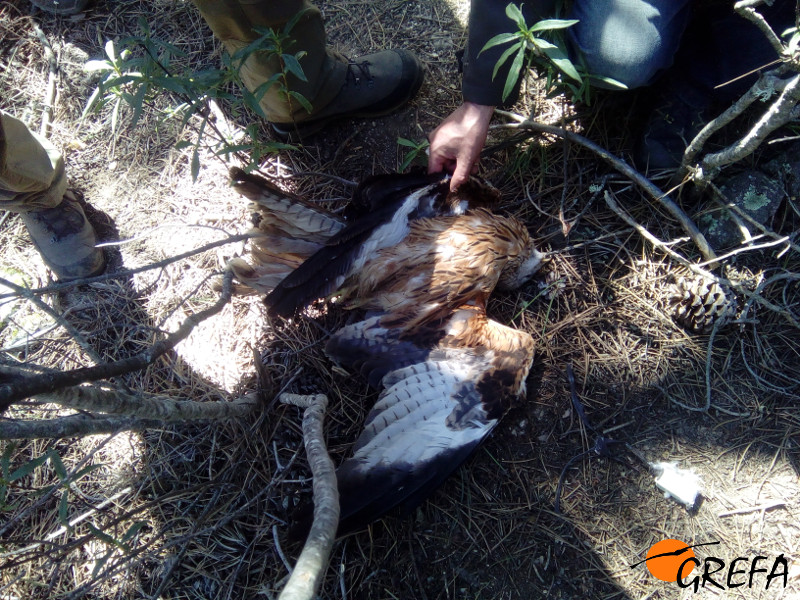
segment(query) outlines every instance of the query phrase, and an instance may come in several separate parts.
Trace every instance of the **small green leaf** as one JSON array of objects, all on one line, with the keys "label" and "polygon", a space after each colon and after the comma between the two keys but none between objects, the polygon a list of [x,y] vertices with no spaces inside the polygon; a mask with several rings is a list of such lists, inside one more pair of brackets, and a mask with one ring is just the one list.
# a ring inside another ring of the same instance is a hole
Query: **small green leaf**
[{"label": "small green leaf", "polygon": [[81,469],[72,476],[71,481],[77,481],[85,475],[92,472],[102,468],[105,466],[102,464],[93,464],[85,467]]},{"label": "small green leaf", "polygon": [[521,47],[515,57],[508,75],[503,91],[502,98],[504,102],[511,94],[515,88],[521,72],[525,53],[525,49]]},{"label": "small green leaf", "polygon": [[414,148],[418,148],[419,147],[418,143],[417,143],[413,141],[402,137],[398,137],[397,139],[397,143],[402,146]]},{"label": "small green leaf", "polygon": [[143,521],[137,521],[128,529],[122,537],[120,541],[124,543],[136,535],[147,523]]},{"label": "small green leaf", "polygon": [[137,22],[138,26],[142,33],[148,36],[150,32],[150,28],[149,24],[147,20],[144,16],[140,15],[137,18]]},{"label": "small green leaf", "polygon": [[598,81],[602,82],[611,88],[621,90],[627,90],[628,86],[621,82],[609,77],[593,75],[586,75],[587,78]]},{"label": "small green leaf", "polygon": [[195,146],[192,156],[191,161],[191,170],[192,182],[196,181],[199,175],[200,166],[200,162],[198,150]]},{"label": "small green leaf", "polygon": [[281,74],[277,73],[271,76],[268,80],[261,84],[254,90],[253,90],[252,94],[256,102],[260,102],[263,97],[267,92],[275,83],[279,81]]},{"label": "small green leaf", "polygon": [[50,454],[43,454],[27,462],[12,472],[7,478],[10,483],[26,476],[33,472],[37,468],[45,463],[50,458]]},{"label": "small green leaf", "polygon": [[144,97],[147,91],[147,86],[143,85],[140,85],[131,99],[129,103],[133,108],[133,113],[131,119],[131,126],[134,127],[137,125],[142,113],[144,106]]},{"label": "small green leaf", "polygon": [[242,98],[246,105],[258,115],[262,118],[267,119],[267,116],[260,104],[258,100],[250,91],[245,88],[242,88]]},{"label": "small green leaf", "polygon": [[493,37],[489,40],[485,44],[480,51],[478,55],[491,48],[495,46],[511,42],[520,38],[520,33],[502,33],[504,34],[499,34]]},{"label": "small green leaf", "polygon": [[160,76],[152,78],[151,84],[158,87],[180,94],[185,94],[187,93],[185,82],[179,78],[170,76]]},{"label": "small green leaf", "polygon": [[83,64],[84,71],[88,73],[99,72],[104,72],[113,71],[113,65],[106,60],[90,60]]},{"label": "small green leaf", "polygon": [[49,452],[50,463],[62,483],[66,481],[68,476],[67,471],[60,457],[54,449]]},{"label": "small green leaf", "polygon": [[109,559],[110,559],[111,555],[112,554],[108,553],[96,560],[91,574],[92,579],[96,579],[102,570]]},{"label": "small green leaf", "polygon": [[10,467],[11,457],[17,446],[13,443],[9,443],[6,447],[3,453],[0,457],[0,475],[3,479],[8,480]]},{"label": "small green leaf", "polygon": [[180,150],[181,150],[193,145],[191,141],[185,140],[180,140],[174,145],[175,149]]},{"label": "small green leaf", "polygon": [[[519,51],[523,47],[523,43],[521,42],[514,45],[505,50],[496,63],[492,75],[492,80],[494,80],[499,70],[502,66],[514,52]],[[519,72],[516,76],[517,80],[519,77]]]},{"label": "small green leaf", "polygon": [[112,63],[116,63],[116,51],[115,46],[113,40],[108,40],[104,47],[105,52],[107,56]]},{"label": "small green leaf", "polygon": [[556,45],[542,38],[532,37],[528,42],[528,47],[533,50],[533,49],[542,50],[552,48],[557,48]]},{"label": "small green leaf", "polygon": [[294,15],[286,24],[283,29],[283,33],[288,36],[299,21],[302,18],[306,15],[311,8],[305,8]]},{"label": "small green leaf", "polygon": [[299,62],[295,56],[288,54],[282,54],[281,56],[285,68],[288,73],[290,73],[300,80],[306,82],[308,81]]},{"label": "small green leaf", "polygon": [[557,47],[552,48],[543,48],[542,51],[564,74],[578,82],[582,82],[582,79],[578,72],[563,50]]},{"label": "small green leaf", "polygon": [[125,552],[129,552],[130,548],[125,544],[117,540],[112,536],[106,533],[92,524],[90,521],[84,521],[87,527],[93,535],[108,545],[116,547]]},{"label": "small green leaf", "polygon": [[158,39],[153,38],[153,41],[156,45],[167,51],[171,56],[176,57],[186,57],[187,54],[175,46],[165,41]]},{"label": "small green leaf", "polygon": [[303,95],[295,91],[291,90],[286,93],[296,100],[308,113],[312,113],[312,106],[309,102]]},{"label": "small green leaf", "polygon": [[546,19],[537,22],[528,30],[532,33],[541,31],[558,30],[568,28],[578,23],[580,21],[573,19],[569,20],[553,19]]},{"label": "small green leaf", "polygon": [[509,3],[506,8],[505,13],[511,20],[515,21],[518,26],[521,30],[527,28],[524,16],[520,9],[517,5],[513,3]]},{"label": "small green leaf", "polygon": [[59,504],[58,516],[60,521],[62,525],[69,528],[69,515],[68,511],[69,507],[69,494],[68,489],[65,489],[61,497]]}]

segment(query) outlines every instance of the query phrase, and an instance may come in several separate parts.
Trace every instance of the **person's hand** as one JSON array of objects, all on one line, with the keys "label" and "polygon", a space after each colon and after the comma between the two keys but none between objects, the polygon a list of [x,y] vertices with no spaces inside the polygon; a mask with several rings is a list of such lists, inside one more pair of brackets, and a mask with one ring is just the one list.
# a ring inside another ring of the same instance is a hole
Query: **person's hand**
[{"label": "person's hand", "polygon": [[479,157],[486,140],[489,126],[494,110],[493,106],[475,104],[470,102],[464,102],[434,130],[429,135],[430,148],[429,152],[428,173],[434,173],[446,170],[452,173],[450,189],[454,190],[468,179],[469,175],[476,170]]}]

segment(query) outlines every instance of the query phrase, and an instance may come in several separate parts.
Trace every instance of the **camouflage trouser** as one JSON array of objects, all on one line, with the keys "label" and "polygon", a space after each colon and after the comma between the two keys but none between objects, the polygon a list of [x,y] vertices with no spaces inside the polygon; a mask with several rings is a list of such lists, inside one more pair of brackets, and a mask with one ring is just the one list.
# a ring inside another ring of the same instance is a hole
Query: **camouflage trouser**
[{"label": "camouflage trouser", "polygon": [[52,208],[60,203],[66,190],[66,182],[64,162],[60,152],[47,140],[33,132],[21,121],[0,110],[0,209],[18,212],[24,212]]},{"label": "camouflage trouser", "polygon": [[[310,103],[314,112],[323,108],[337,95],[346,78],[346,65],[327,50],[325,32],[320,11],[307,0],[194,0],[203,17],[231,55],[260,36],[254,28],[267,28],[280,29],[301,10],[306,11],[289,34],[293,42],[286,52],[293,55],[299,52],[306,52],[300,63],[308,81],[302,81],[293,76],[288,77],[288,88],[303,95]],[[263,98],[260,103],[270,121],[281,123],[307,120],[310,115],[296,102],[290,103],[279,91],[278,86],[273,85]],[[240,71],[243,82],[251,91],[282,70],[277,56],[262,52],[253,54],[243,64]]]}]

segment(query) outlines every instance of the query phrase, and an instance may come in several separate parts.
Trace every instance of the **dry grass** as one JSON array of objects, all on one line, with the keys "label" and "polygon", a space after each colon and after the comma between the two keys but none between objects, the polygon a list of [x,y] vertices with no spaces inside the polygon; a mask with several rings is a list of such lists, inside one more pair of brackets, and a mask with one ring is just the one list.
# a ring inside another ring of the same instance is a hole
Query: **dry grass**
[{"label": "dry grass", "polygon": [[[325,598],[674,598],[677,586],[656,581],[644,568],[630,569],[655,541],[671,536],[693,543],[721,540],[718,557],[784,554],[791,562],[789,587],[763,591],[763,581],[728,593],[747,598],[797,598],[800,527],[800,425],[796,405],[800,389],[800,343],[783,316],[753,303],[741,322],[706,335],[689,334],[672,323],[662,304],[670,282],[683,272],[611,213],[591,186],[605,180],[636,219],[663,240],[677,239],[681,230],[588,154],[552,140],[539,140],[491,155],[483,172],[505,192],[505,210],[521,217],[555,256],[541,280],[513,295],[498,295],[489,306],[494,317],[532,332],[539,342],[527,399],[510,412],[487,444],[410,518],[390,517],[336,545],[324,588]],[[269,323],[258,298],[236,300],[157,364],[117,384],[181,398],[219,400],[261,384],[267,406],[254,422],[188,426],[71,440],[4,444],[13,469],[53,448],[70,471],[98,464],[65,491],[51,463],[41,466],[10,492],[0,525],[0,598],[274,598],[298,549],[286,541],[286,519],[310,491],[297,410],[271,402],[278,389],[329,394],[328,442],[335,461],[345,456],[374,397],[364,383],[332,369],[321,350],[325,335],[345,319],[335,311],[291,322]],[[219,48],[190,2],[99,2],[76,20],[33,15],[55,48],[61,66],[51,139],[66,152],[69,178],[93,206],[105,240],[127,240],[111,247],[112,269],[137,268],[248,229],[247,205],[227,187],[225,164],[206,155],[198,182],[190,181],[188,152],[173,149],[176,139],[196,137],[194,122],[182,133],[147,112],[135,130],[123,124],[118,136],[110,135],[109,114],[78,120],[92,86],[79,68],[86,55],[99,59],[104,41],[136,33],[136,16],[147,15],[156,36],[170,40],[187,53],[186,64],[196,69],[218,65]],[[301,151],[283,153],[264,167],[273,176],[314,173],[283,179],[283,185],[340,208],[352,189],[343,181],[394,170],[402,159],[397,136],[419,140],[460,101],[454,53],[463,44],[466,1],[322,3],[331,43],[352,56],[395,45],[409,47],[426,62],[429,74],[418,99],[392,118],[339,124]],[[4,301],[3,361],[63,369],[134,355],[192,313],[214,303],[213,278],[245,245],[237,242],[131,277],[43,296],[87,340],[85,350],[48,316],[25,301]],[[634,445],[650,459],[675,461],[703,476],[706,499],[696,516],[658,495],[647,472],[595,456],[579,461],[567,472],[559,514],[553,510],[559,474],[568,460],[594,443],[571,409],[564,369],[571,362],[589,418],[596,427]],[[36,125],[48,68],[24,0],[0,6],[0,105]],[[16,216],[1,220],[4,276],[40,288],[48,279]],[[625,126],[638,107],[622,103],[582,115],[574,126],[615,152],[629,144]],[[728,268],[755,285],[779,273],[800,274],[799,256],[774,250],[737,255]],[[561,100],[545,100],[534,81],[521,109],[551,123],[575,112]],[[796,279],[775,281],[759,291],[764,298],[797,316],[800,286]],[[22,403],[5,413],[6,418],[53,417],[56,408]],[[798,229],[796,203],[781,213],[774,227],[784,233]],[[60,498],[69,493],[69,517],[84,519],[58,535]],[[737,509],[773,505],[771,509],[729,514]],[[704,208],[686,195],[685,209]],[[686,241],[674,248],[692,255]],[[25,332],[42,332],[23,344]]]}]

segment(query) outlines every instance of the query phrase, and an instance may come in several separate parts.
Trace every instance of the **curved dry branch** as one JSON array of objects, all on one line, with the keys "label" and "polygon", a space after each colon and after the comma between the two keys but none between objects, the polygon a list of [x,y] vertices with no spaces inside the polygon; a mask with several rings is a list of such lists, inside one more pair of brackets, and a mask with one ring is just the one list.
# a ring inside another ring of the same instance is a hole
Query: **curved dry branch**
[{"label": "curved dry branch", "polygon": [[303,549],[289,580],[280,595],[278,600],[311,600],[318,590],[329,561],[330,553],[335,539],[339,518],[339,496],[334,466],[327,452],[322,425],[327,404],[327,396],[321,394],[306,396],[294,394],[281,394],[280,401],[305,408],[303,419],[303,432],[304,442],[313,477],[314,515],[312,526]]},{"label": "curved dry branch", "polygon": [[187,317],[178,329],[143,352],[128,358],[108,363],[61,372],[50,372],[39,375],[20,375],[0,385],[0,413],[13,403],[23,399],[47,393],[52,393],[63,388],[122,375],[140,370],[152,364],[160,357],[172,349],[189,335],[199,323],[220,312],[231,299],[233,272],[227,271],[224,276],[221,296],[213,306]]},{"label": "curved dry branch", "polygon": [[713,260],[716,256],[713,250],[697,226],[671,198],[648,179],[627,163],[585,137],[562,128],[535,122],[507,111],[497,110],[497,113],[513,119],[518,122],[513,127],[537,133],[545,133],[555,135],[582,146],[592,151],[616,170],[630,179],[649,196],[664,207],[678,222],[697,247],[706,260]]}]

